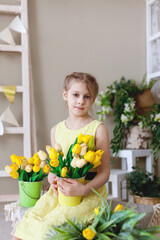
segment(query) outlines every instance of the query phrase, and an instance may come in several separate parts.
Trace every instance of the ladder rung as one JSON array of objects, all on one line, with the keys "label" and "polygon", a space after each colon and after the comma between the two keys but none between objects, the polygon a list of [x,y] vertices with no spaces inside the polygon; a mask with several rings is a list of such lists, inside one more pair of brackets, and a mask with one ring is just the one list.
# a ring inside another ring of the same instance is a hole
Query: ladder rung
[{"label": "ladder rung", "polygon": [[157,40],[159,37],[160,39],[160,32],[157,32],[157,33],[150,37],[149,38],[150,43],[151,42]]},{"label": "ladder rung", "polygon": [[9,52],[22,52],[22,46],[21,45],[17,45],[13,46],[12,45],[0,44],[0,51]]},{"label": "ladder rung", "polygon": [[0,13],[13,14],[17,14],[21,13],[21,6],[19,5],[13,6],[15,5],[11,6],[13,5],[0,5]]},{"label": "ladder rung", "polygon": [[19,200],[20,196],[19,198],[19,194],[8,194],[4,195],[0,195],[0,202],[10,202]]},{"label": "ladder rung", "polygon": [[5,127],[4,130],[4,134],[24,134],[24,128],[22,127]]},{"label": "ladder rung", "polygon": [[[16,86],[16,92],[23,92],[23,86]],[[2,88],[1,87],[3,87],[1,84],[0,88],[0,93],[3,92]],[[8,83],[8,85],[9,85],[9,84]]]},{"label": "ladder rung", "polygon": [[10,177],[10,173],[9,175],[5,170],[0,170],[0,177]]},{"label": "ladder rung", "polygon": [[157,72],[149,74],[149,78],[152,79],[156,78],[160,78],[160,71],[157,71]]},{"label": "ladder rung", "polygon": [[151,5],[157,1],[155,0],[150,0],[149,2],[148,0],[148,5]]}]

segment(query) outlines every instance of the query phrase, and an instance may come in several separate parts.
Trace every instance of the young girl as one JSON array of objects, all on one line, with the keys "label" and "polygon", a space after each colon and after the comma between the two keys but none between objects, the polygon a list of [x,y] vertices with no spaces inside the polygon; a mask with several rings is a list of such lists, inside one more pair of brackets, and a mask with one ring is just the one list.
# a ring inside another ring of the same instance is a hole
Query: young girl
[{"label": "young girl", "polygon": [[[14,239],[33,240],[44,240],[47,233],[51,225],[58,225],[64,222],[68,219],[74,218],[83,219],[85,215],[87,220],[92,219],[94,215],[94,209],[101,203],[101,199],[96,194],[92,192],[91,187],[97,190],[102,196],[107,197],[106,188],[106,182],[108,181],[110,172],[110,162],[109,139],[106,127],[100,122],[94,119],[89,115],[89,111],[96,98],[98,91],[98,85],[95,78],[89,74],[75,72],[65,78],[63,93],[63,98],[67,103],[69,115],[67,119],[54,126],[51,131],[51,141],[53,148],[56,142],[61,145],[65,156],[69,148],[77,136],[81,133],[85,135],[87,134],[92,135],[95,137],[96,150],[101,149],[105,152],[104,153],[101,160],[102,164],[97,168],[87,174],[86,179],[88,179],[84,185],[73,179],[66,178],[60,179],[53,174],[49,172],[48,180],[51,186],[48,192],[43,195],[33,208],[30,208],[26,213],[21,222],[17,227]],[[65,207],[58,204],[57,197],[57,187],[59,187],[61,192],[65,195],[72,196],[80,195],[83,196],[81,203],[77,206],[73,207]]]}]

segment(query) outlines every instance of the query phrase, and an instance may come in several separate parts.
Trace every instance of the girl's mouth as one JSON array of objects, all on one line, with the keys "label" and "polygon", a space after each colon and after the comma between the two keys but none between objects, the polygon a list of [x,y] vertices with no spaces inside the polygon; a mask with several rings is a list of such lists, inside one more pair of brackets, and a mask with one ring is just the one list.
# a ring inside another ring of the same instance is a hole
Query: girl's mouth
[{"label": "girl's mouth", "polygon": [[85,108],[79,107],[74,107],[80,110],[83,110]]}]

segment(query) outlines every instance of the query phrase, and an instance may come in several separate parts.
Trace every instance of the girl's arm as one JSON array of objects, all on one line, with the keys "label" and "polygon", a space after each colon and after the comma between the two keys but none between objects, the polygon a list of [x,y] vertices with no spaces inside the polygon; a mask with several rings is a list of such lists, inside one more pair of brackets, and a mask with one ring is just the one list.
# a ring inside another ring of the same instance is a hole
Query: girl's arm
[{"label": "girl's arm", "polygon": [[108,132],[106,128],[102,123],[97,129],[96,136],[96,150],[100,149],[104,151],[104,153],[101,159],[102,164],[98,167],[97,171],[97,175],[94,178],[94,179],[89,182],[85,185],[84,185],[73,179],[71,179],[65,178],[64,180],[60,179],[57,178],[58,184],[62,193],[65,195],[74,196],[79,195],[84,196],[92,192],[91,187],[95,189],[97,189],[104,185],[108,180],[109,179],[110,171],[110,152],[109,141]]}]

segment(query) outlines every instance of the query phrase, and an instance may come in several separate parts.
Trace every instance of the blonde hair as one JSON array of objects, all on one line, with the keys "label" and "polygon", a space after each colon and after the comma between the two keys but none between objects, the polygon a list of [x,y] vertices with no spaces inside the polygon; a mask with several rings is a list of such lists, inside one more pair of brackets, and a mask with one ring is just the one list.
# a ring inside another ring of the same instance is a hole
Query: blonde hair
[{"label": "blonde hair", "polygon": [[89,91],[93,100],[93,102],[96,98],[98,94],[99,87],[95,77],[94,77],[91,75],[86,73],[80,72],[74,72],[71,74],[66,76],[65,81],[64,79],[64,84],[63,88],[67,91],[68,91],[70,87],[71,81],[80,81],[86,84]]}]

